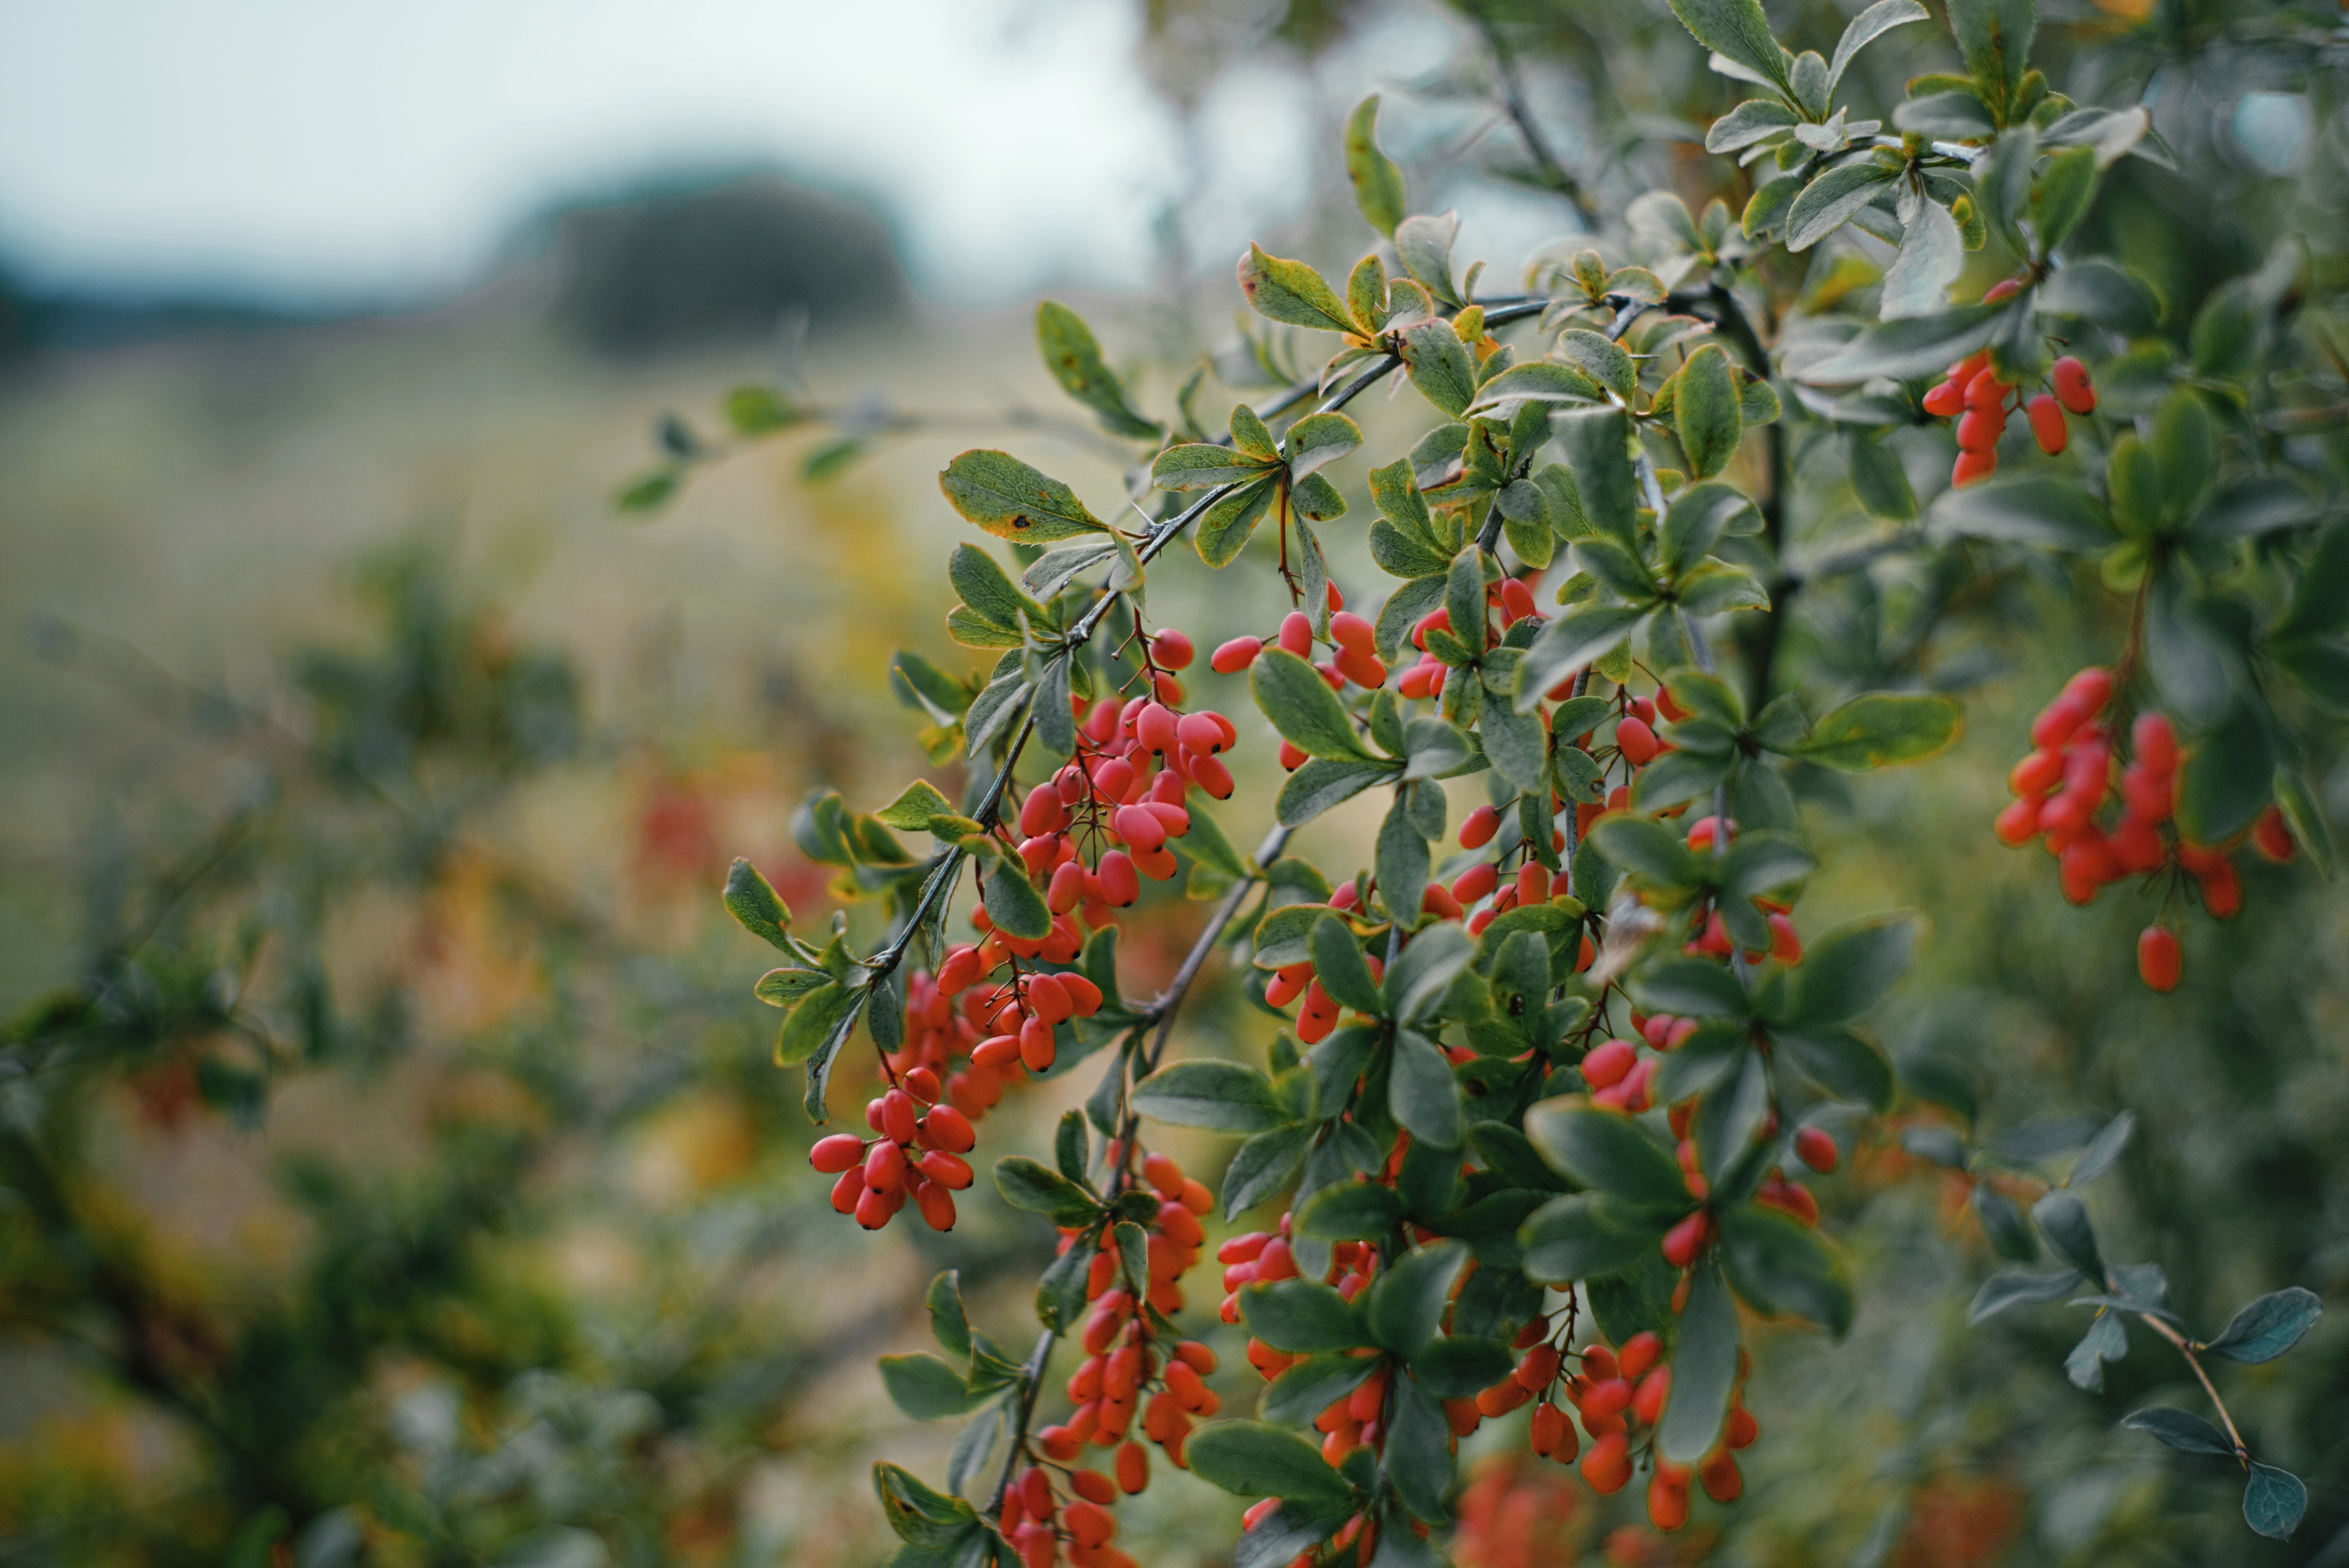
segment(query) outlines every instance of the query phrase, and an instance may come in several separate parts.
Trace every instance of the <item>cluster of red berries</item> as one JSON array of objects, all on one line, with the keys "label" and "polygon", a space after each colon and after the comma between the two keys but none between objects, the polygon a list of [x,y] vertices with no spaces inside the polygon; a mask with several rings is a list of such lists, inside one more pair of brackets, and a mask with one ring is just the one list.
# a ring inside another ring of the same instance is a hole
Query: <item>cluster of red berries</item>
[{"label": "cluster of red berries", "polygon": [[[1075,1499],[1056,1515],[1050,1476],[1042,1465],[1031,1466],[1007,1497],[997,1527],[1030,1568],[1048,1568],[1062,1551],[1077,1568],[1132,1568],[1132,1559],[1110,1545],[1116,1523],[1106,1511],[1120,1490],[1130,1496],[1146,1489],[1151,1472],[1147,1450],[1131,1434],[1139,1415],[1140,1432],[1178,1468],[1185,1467],[1184,1447],[1195,1421],[1218,1413],[1220,1397],[1204,1382],[1218,1366],[1214,1349],[1195,1341],[1179,1341],[1161,1351],[1164,1322],[1185,1304],[1178,1279],[1197,1261],[1206,1238],[1200,1217],[1212,1210],[1212,1194],[1164,1153],[1150,1152],[1142,1160],[1143,1178],[1160,1197],[1159,1211],[1147,1231],[1144,1296],[1137,1302],[1128,1284],[1113,1231],[1103,1233],[1087,1268],[1088,1311],[1078,1334],[1086,1356],[1066,1384],[1073,1412],[1066,1421],[1039,1430],[1035,1444],[1048,1464],[1065,1467],[1089,1445],[1112,1449],[1115,1483],[1095,1470],[1075,1469],[1068,1476]],[[1064,1253],[1086,1232],[1072,1229],[1061,1236]],[[1112,1142],[1107,1158],[1119,1165],[1123,1149]]]},{"label": "cluster of red berries", "polygon": [[2051,456],[2064,452],[2068,441],[2065,411],[2084,416],[2095,410],[2098,399],[2085,366],[2068,354],[2054,360],[2049,380],[2052,390],[2027,396],[2022,387],[2002,379],[1991,363],[1988,349],[1950,367],[1946,379],[1924,396],[1924,410],[1940,418],[1956,416],[1959,453],[1952,471],[1952,483],[1961,487],[1987,479],[1998,467],[1996,448],[2015,411],[2023,412],[2039,448]]},{"label": "cluster of red berries", "polygon": [[880,1230],[910,1200],[934,1231],[950,1231],[957,1218],[953,1192],[971,1187],[975,1174],[964,1156],[975,1147],[976,1136],[969,1120],[953,1106],[939,1104],[940,1086],[934,1070],[916,1065],[899,1074],[896,1085],[866,1105],[866,1120],[876,1136],[869,1140],[849,1132],[829,1136],[815,1143],[809,1158],[816,1171],[838,1176],[831,1196],[835,1211],[852,1215],[866,1230]]},{"label": "cluster of red berries", "polygon": [[[2038,837],[2058,862],[2059,882],[2067,901],[2085,906],[2106,886],[2128,877],[2169,872],[2173,891],[2191,878],[2205,909],[2215,919],[2227,919],[2241,909],[2243,886],[2231,857],[2234,845],[2207,846],[2186,837],[2175,820],[2177,774],[2182,753],[2168,716],[2154,709],[2139,712],[2129,727],[2130,760],[2119,769],[2116,791],[2114,731],[2102,720],[2116,691],[2112,675],[2093,665],[2077,672],[2032,723],[2032,749],[2009,773],[2008,786],[2016,798],[1998,815],[1993,830],[2003,844],[2018,848]],[[2158,992],[2172,991],[2182,978],[2182,952],[2175,930],[2158,921],[2139,934],[2137,965],[2144,982]],[[2294,844],[2277,807],[2270,805],[2254,823],[2249,836],[2261,854],[2279,863],[2292,857]],[[2098,815],[2116,793],[2122,809],[2108,827]]]},{"label": "cluster of red berries", "polygon": [[[1513,1344],[1524,1355],[1510,1377],[1475,1396],[1475,1407],[1484,1417],[1497,1417],[1534,1402],[1529,1438],[1535,1453],[1561,1464],[1577,1462],[1586,1482],[1601,1496],[1619,1491],[1632,1478],[1636,1444],[1650,1439],[1669,1399],[1672,1368],[1661,1363],[1663,1343],[1652,1331],[1634,1334],[1616,1350],[1597,1342],[1571,1351],[1572,1316],[1560,1333],[1547,1314],[1529,1320]],[[1717,1502],[1730,1502],[1742,1494],[1743,1480],[1733,1454],[1758,1438],[1758,1423],[1742,1403],[1745,1362],[1741,1351],[1739,1382],[1721,1443],[1693,1471],[1652,1453],[1647,1503],[1651,1522],[1664,1532],[1678,1529],[1689,1516],[1689,1482],[1696,1479]],[[1585,1452],[1575,1418],[1591,1441]]]}]

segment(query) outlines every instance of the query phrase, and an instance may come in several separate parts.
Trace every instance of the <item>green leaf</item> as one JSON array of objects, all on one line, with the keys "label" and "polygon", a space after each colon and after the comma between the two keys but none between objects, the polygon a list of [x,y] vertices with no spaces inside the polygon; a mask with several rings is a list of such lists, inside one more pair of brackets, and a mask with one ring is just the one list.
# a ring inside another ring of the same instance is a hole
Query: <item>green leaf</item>
[{"label": "green leaf", "polygon": [[1047,1215],[1057,1226],[1072,1226],[1089,1223],[1101,1213],[1101,1207],[1085,1189],[1050,1168],[1026,1156],[1008,1156],[998,1161],[994,1173],[996,1184],[1004,1199],[1013,1207]]},{"label": "green leaf", "polygon": [[1527,1138],[1551,1167],[1576,1181],[1639,1207],[1681,1212],[1693,1206],[1676,1158],[1650,1131],[1623,1113],[1594,1106],[1577,1096],[1540,1101],[1526,1112],[1525,1128]]},{"label": "green leaf", "polygon": [[949,559],[949,581],[968,608],[989,623],[1013,632],[1015,640],[1009,646],[1019,646],[1016,637],[1024,619],[1033,621],[1042,618],[1043,608],[1021,592],[993,558],[979,547],[960,543]]},{"label": "green leaf", "polygon": [[2063,1299],[2083,1283],[2081,1272],[2068,1267],[2043,1273],[2021,1269],[2002,1270],[1986,1280],[1971,1303],[1968,1314],[1968,1324],[1977,1324],[2014,1305],[2041,1304]]},{"label": "green leaf", "polygon": [[1792,754],[1842,772],[1854,773],[1922,761],[1940,753],[1955,742],[1962,727],[1963,709],[1954,701],[1939,695],[1873,693],[1849,700],[1822,719]]},{"label": "green leaf", "polygon": [[1344,161],[1362,216],[1375,230],[1391,237],[1407,213],[1406,187],[1401,169],[1378,147],[1375,133],[1380,98],[1374,93],[1357,105],[1350,116],[1344,140]]},{"label": "green leaf", "polygon": [[1568,410],[1552,420],[1552,435],[1565,455],[1584,520],[1593,533],[1635,551],[1640,544],[1636,524],[1638,487],[1630,453],[1628,416],[1622,409],[1608,408]]},{"label": "green leaf", "polygon": [[1397,1031],[1389,1081],[1389,1109],[1393,1117],[1417,1139],[1440,1149],[1458,1148],[1465,1137],[1466,1123],[1457,1075],[1441,1048],[1423,1036],[1408,1029]]},{"label": "green leaf", "polygon": [[1089,512],[1067,484],[1048,476],[1007,453],[991,450],[971,450],[956,456],[940,476],[941,490],[961,516],[994,536],[1034,545],[1105,530],[1104,525]]},{"label": "green leaf", "polygon": [[1317,979],[1331,998],[1346,1008],[1375,1016],[1383,1012],[1383,1000],[1371,975],[1359,942],[1342,918],[1332,910],[1318,917],[1309,940]]},{"label": "green leaf", "polygon": [[1590,665],[1625,642],[1634,628],[1649,615],[1645,608],[1593,605],[1569,610],[1544,627],[1528,649],[1519,667],[1515,705],[1520,712],[1530,712],[1550,690],[1574,671]]},{"label": "green leaf", "polygon": [[2069,237],[2086,213],[2098,182],[2099,155],[2094,147],[2083,146],[2060,151],[2051,157],[2032,189],[2028,205],[2042,255],[2051,254]]},{"label": "green leaf", "polygon": [[1853,1307],[1852,1295],[1841,1264],[1816,1232],[1781,1212],[1752,1204],[1734,1204],[1721,1211],[1722,1255],[1730,1281],[1740,1298],[1765,1315],[1793,1315],[1823,1325],[1839,1338],[1848,1328]]},{"label": "green leaf", "polygon": [[2313,1293],[2296,1285],[2258,1298],[2239,1311],[2219,1335],[2202,1348],[2242,1364],[2259,1364],[2270,1361],[2290,1350],[2314,1323],[2323,1311],[2322,1300]]},{"label": "green leaf", "polygon": [[1617,812],[1604,816],[1591,826],[1588,837],[1593,847],[1609,861],[1660,888],[1694,886],[1704,875],[1700,862],[1679,836],[1659,821]]},{"label": "green leaf", "polygon": [[1518,1233],[1524,1271],[1530,1279],[1558,1285],[1614,1274],[1632,1267],[1658,1244],[1661,1231],[1643,1213],[1599,1193],[1578,1193],[1552,1199],[1526,1220]]},{"label": "green leaf", "polygon": [[1509,1376],[1516,1360],[1508,1347],[1494,1338],[1456,1335],[1433,1341],[1411,1360],[1412,1374],[1438,1399],[1469,1397]]},{"label": "green leaf", "polygon": [[761,1001],[776,1007],[790,1008],[814,992],[833,983],[829,971],[819,969],[783,967],[768,971],[754,984],[753,992]]},{"label": "green leaf", "polygon": [[917,1419],[934,1419],[965,1413],[988,1397],[987,1393],[972,1394],[966,1386],[965,1376],[935,1355],[920,1353],[880,1357],[879,1366],[883,1384],[891,1399],[907,1415]]},{"label": "green leaf", "polygon": [[931,831],[945,836],[957,837],[981,831],[976,821],[959,815],[941,793],[925,780],[915,780],[895,801],[874,815],[878,820],[890,827],[909,832]]},{"label": "green leaf", "polygon": [[832,982],[803,995],[782,1023],[773,1055],[777,1066],[794,1065],[811,1059],[824,1045],[843,1019],[852,1018],[863,1000],[863,993]]},{"label": "green leaf", "polygon": [[1140,440],[1155,440],[1162,427],[1133,410],[1122,383],[1104,363],[1096,338],[1084,322],[1071,308],[1046,300],[1038,306],[1037,332],[1040,349],[1047,366],[1069,395],[1093,410],[1103,428],[1113,435]]},{"label": "green leaf", "polygon": [[638,513],[657,511],[673,498],[681,483],[681,474],[676,468],[665,466],[650,471],[626,483],[615,496],[615,504],[621,512]]},{"label": "green leaf", "polygon": [[1802,123],[1796,112],[1775,99],[1752,99],[1741,102],[1709,125],[1704,140],[1706,151],[1716,155],[1739,151]]},{"label": "green leaf", "polygon": [[1185,1445],[1190,1469],[1204,1480],[1241,1497],[1273,1496],[1305,1510],[1335,1510],[1350,1501],[1353,1490],[1323,1459],[1317,1445],[1289,1431],[1260,1422],[1237,1420],[1215,1423],[1197,1431]]},{"label": "green leaf", "polygon": [[1719,1439],[1738,1369],[1739,1333],[1735,1309],[1717,1271],[1710,1266],[1698,1266],[1692,1278],[1686,1305],[1680,1315],[1671,1353],[1672,1382],[1665,1409],[1658,1426],[1656,1441],[1664,1457],[1679,1464],[1694,1465],[1712,1450]]},{"label": "green leaf", "polygon": [[1454,212],[1437,215],[1416,215],[1405,218],[1397,226],[1393,235],[1397,254],[1409,275],[1440,304],[1457,305],[1464,303],[1451,275],[1451,252],[1460,223]]},{"label": "green leaf", "polygon": [[1476,362],[1450,323],[1439,317],[1404,328],[1401,335],[1402,355],[1412,383],[1441,411],[1456,418],[1465,411],[1476,394]]},{"label": "green leaf", "polygon": [[1967,306],[1933,315],[1901,318],[1882,323],[1859,335],[1838,352],[1800,371],[1800,379],[1818,385],[1844,385],[1882,377],[1900,379],[1940,372],[1989,342],[2013,301]]},{"label": "green leaf", "polygon": [[1278,464],[1215,442],[1174,445],[1159,453],[1152,467],[1152,484],[1171,491],[1197,490],[1261,479],[1271,473]]},{"label": "green leaf", "polygon": [[788,907],[751,861],[739,857],[730,865],[722,898],[729,913],[748,931],[787,953],[792,950],[786,934],[792,919]]},{"label": "green leaf", "polygon": [[1671,0],[1671,9],[1690,33],[1708,49],[1754,72],[1763,80],[1786,90],[1788,86],[1783,48],[1777,44],[1758,0]]},{"label": "green leaf", "polygon": [[2234,1447],[2220,1429],[2199,1416],[2171,1407],[2158,1407],[2139,1410],[2121,1418],[2120,1426],[2147,1432],[2170,1448],[2184,1452],[2233,1458]]},{"label": "green leaf", "polygon": [[1276,819],[1285,826],[1297,827],[1374,784],[1392,781],[1401,776],[1402,764],[1382,761],[1340,761],[1314,758],[1299,767],[1281,788],[1276,803]]},{"label": "green leaf", "polygon": [[1880,292],[1879,317],[1886,320],[1929,316],[1945,308],[1947,288],[1963,271],[1965,254],[1962,234],[1947,209],[1912,184],[1904,184],[1899,192],[1896,209],[1904,227],[1900,252],[1886,273]]},{"label": "green leaf", "polygon": [[1041,940],[1051,931],[1050,912],[1042,895],[1034,887],[1022,862],[1015,857],[1008,857],[997,862],[981,878],[984,901],[993,925],[1012,936],[1029,940]]},{"label": "green leaf", "polygon": [[1834,167],[1807,184],[1795,199],[1786,216],[1786,248],[1795,252],[1806,250],[1837,230],[1881,194],[1884,187],[1899,174],[1898,169],[1889,169],[1872,160],[1863,160]]},{"label": "green leaf", "polygon": [[1783,1060],[1838,1098],[1865,1102],[1879,1113],[1890,1110],[1895,1088],[1892,1066],[1879,1047],[1851,1029],[1832,1025],[1800,1030],[1774,1030],[1771,1037]]},{"label": "green leaf", "polygon": [[2028,474],[1947,491],[1929,509],[1928,521],[1937,528],[1973,537],[2044,545],[2078,552],[2099,552],[2111,546],[2118,537],[2104,511],[2075,480],[2044,474]]},{"label": "green leaf", "polygon": [[972,1339],[967,1314],[960,1296],[957,1271],[947,1270],[936,1276],[925,1296],[934,1336],[949,1354],[967,1360],[972,1353]]},{"label": "green leaf", "polygon": [[1695,478],[1709,479],[1723,471],[1734,456],[1743,432],[1739,385],[1725,349],[1715,343],[1702,348],[1691,357],[1676,377],[1677,390],[1673,411],[1676,431]]},{"label": "green leaf", "polygon": [[[1454,1440],[1444,1408],[1416,1377],[1400,1378],[1392,1392],[1391,1426],[1382,1444],[1378,1471],[1413,1516],[1431,1524],[1447,1521],[1444,1501],[1454,1480]],[[1389,1524],[1399,1540],[1379,1554],[1402,1568],[1440,1568],[1442,1558],[1418,1542],[1399,1516]],[[1396,1550],[1402,1541],[1413,1545]]]},{"label": "green leaf", "polygon": [[901,1539],[915,1546],[941,1547],[959,1540],[975,1522],[975,1511],[963,1500],[939,1493],[897,1465],[881,1461],[874,1466],[874,1485],[889,1524]]},{"label": "green leaf", "polygon": [[2289,1471],[2254,1460],[2251,1465],[2242,1504],[2245,1521],[2256,1533],[2273,1539],[2288,1540],[2300,1523],[2307,1504],[2307,1490],[2300,1479]]},{"label": "green leaf", "polygon": [[1366,1334],[1358,1307],[1331,1287],[1315,1281],[1289,1279],[1270,1283],[1247,1286],[1239,1293],[1239,1308],[1250,1333],[1276,1349],[1298,1353],[1348,1350],[1366,1343]]},{"label": "green leaf", "polygon": [[1261,315],[1287,325],[1350,333],[1354,327],[1341,300],[1315,270],[1307,263],[1273,257],[1252,243],[1247,255],[1238,265],[1238,282],[1250,305]]},{"label": "green leaf", "polygon": [[1279,1192],[1296,1177],[1312,1146],[1315,1127],[1303,1124],[1277,1127],[1250,1137],[1237,1147],[1223,1176],[1221,1197],[1227,1220]]},{"label": "green leaf", "polygon": [[1278,493],[1274,481],[1268,478],[1244,485],[1214,503],[1193,527],[1194,548],[1205,564],[1219,569],[1238,556]]},{"label": "green leaf", "polygon": [[2032,1215],[2042,1234],[2057,1255],[2092,1281],[2101,1281],[2105,1272],[2096,1242],[2085,1206],[2075,1193],[2059,1188],[2045,1194],[2033,1206]]},{"label": "green leaf", "polygon": [[1430,848],[1410,809],[1410,790],[1401,790],[1381,823],[1375,846],[1373,865],[1382,900],[1387,903],[1391,916],[1407,926],[1417,919],[1430,877]]},{"label": "green leaf", "polygon": [[1351,420],[1341,414],[1331,412],[1308,415],[1290,427],[1284,438],[1290,474],[1299,478],[1349,454],[1361,445],[1361,432]]},{"label": "green leaf", "polygon": [[1556,347],[1557,354],[1592,381],[1619,400],[1630,401],[1638,385],[1638,369],[1628,351],[1615,340],[1588,328],[1573,327],[1562,333]]},{"label": "green leaf", "polygon": [[1475,941],[1456,924],[1442,923],[1420,931],[1388,969],[1382,981],[1388,1015],[1409,1023],[1435,1003],[1475,956]]},{"label": "green leaf", "polygon": [[2084,257],[2072,260],[2036,290],[2036,308],[2047,314],[2082,317],[2133,336],[2152,330],[2161,317],[2160,297],[2140,277],[2106,258]]},{"label": "green leaf", "polygon": [[1788,1002],[1784,1022],[1798,1030],[1813,1030],[1858,1015],[1881,998],[1907,968],[1913,950],[1918,923],[1913,916],[1897,913],[1868,917],[1844,924],[1807,946],[1803,962],[1789,972]]},{"label": "green leaf", "polygon": [[1878,0],[1847,24],[1837,45],[1828,70],[1826,90],[1831,96],[1858,50],[1891,28],[1930,19],[1930,13],[1915,0]]},{"label": "green leaf", "polygon": [[1918,502],[1900,460],[1885,442],[1856,432],[1848,441],[1848,474],[1856,498],[1870,515],[1890,522],[1905,522],[1917,515]]},{"label": "green leaf", "polygon": [[1374,1343],[1408,1359],[1417,1356],[1433,1342],[1449,1301],[1454,1282],[1470,1256],[1466,1246],[1456,1241],[1444,1241],[1413,1250],[1381,1272],[1361,1297],[1361,1318]]},{"label": "green leaf", "polygon": [[1702,1017],[1744,1017],[1751,1011],[1744,987],[1726,967],[1700,959],[1676,957],[1645,969],[1632,983],[1633,992],[1644,1012]]},{"label": "green leaf", "polygon": [[2019,90],[2027,69],[2036,23],[2034,0],[1950,0],[1947,17],[1969,72],[1989,100],[2004,103]]},{"label": "green leaf", "polygon": [[2222,843],[2248,826],[2269,801],[2276,763],[2267,728],[2247,704],[2239,702],[2228,711],[2187,758],[2181,770],[2177,796],[2178,827],[2204,845]]},{"label": "green leaf", "polygon": [[1312,757],[1334,761],[1368,761],[1373,756],[1359,738],[1343,703],[1309,662],[1282,648],[1264,649],[1250,669],[1250,688],[1259,708],[1283,737]]},{"label": "green leaf", "polygon": [[1299,1233],[1331,1241],[1382,1239],[1400,1222],[1403,1212],[1402,1200],[1393,1189],[1358,1179],[1334,1184],[1318,1190],[1299,1212],[1294,1225]]},{"label": "green leaf", "polygon": [[1286,1125],[1293,1119],[1281,1103],[1269,1079],[1257,1069],[1239,1064],[1210,1059],[1191,1059],[1164,1066],[1133,1086],[1132,1106],[1140,1115],[1165,1123],[1205,1127],[1228,1133],[1260,1134]]},{"label": "green leaf", "polygon": [[1592,404],[1605,400],[1605,389],[1582,369],[1556,360],[1543,359],[1515,365],[1480,384],[1472,411],[1503,409],[1527,400],[1553,403]]},{"label": "green leaf", "polygon": [[1306,1356],[1285,1369],[1266,1387],[1258,1404],[1259,1414],[1267,1420],[1290,1426],[1308,1422],[1358,1386],[1380,1366],[1379,1360],[1341,1352],[1325,1352]]}]

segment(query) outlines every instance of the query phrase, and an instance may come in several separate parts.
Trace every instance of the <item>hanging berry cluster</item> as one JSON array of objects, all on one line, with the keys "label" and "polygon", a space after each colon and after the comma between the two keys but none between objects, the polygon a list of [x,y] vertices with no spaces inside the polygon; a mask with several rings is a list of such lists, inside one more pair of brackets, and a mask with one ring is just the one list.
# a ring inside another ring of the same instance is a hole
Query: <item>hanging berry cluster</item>
[{"label": "hanging berry cluster", "polygon": [[[2072,904],[2086,905],[2106,886],[2137,876],[2163,888],[2164,917],[2140,933],[2137,951],[2139,975],[2155,992],[2171,992],[2183,978],[2182,950],[2168,913],[2189,884],[2212,919],[2231,919],[2242,908],[2242,884],[2232,857],[2239,840],[2217,846],[2196,843],[2177,822],[2177,784],[2181,755],[2172,722],[2158,709],[2139,711],[2129,725],[2127,760],[2116,750],[2114,730],[2102,721],[2116,692],[2112,672],[2092,666],[2076,673],[2032,722],[2032,750],[2011,769],[2007,784],[2016,799],[2000,813],[1993,826],[2002,843],[2019,848],[2037,838],[2056,859],[2062,893]],[[2291,859],[2295,846],[2278,805],[2263,807],[2245,836],[2262,856],[2279,864]],[[2109,821],[2101,815],[2116,795],[2120,811]]]}]

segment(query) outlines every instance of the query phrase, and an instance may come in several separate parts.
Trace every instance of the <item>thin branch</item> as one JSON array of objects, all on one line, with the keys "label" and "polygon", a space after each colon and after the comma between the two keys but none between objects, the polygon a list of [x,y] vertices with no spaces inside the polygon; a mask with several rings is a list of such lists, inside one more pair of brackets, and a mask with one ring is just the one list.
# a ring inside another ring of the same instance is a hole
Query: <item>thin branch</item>
[{"label": "thin branch", "polygon": [[1587,230],[1597,231],[1601,218],[1595,202],[1549,147],[1532,113],[1522,87],[1516,58],[1497,24],[1487,14],[1476,13],[1475,21],[1492,52],[1505,109],[1545,182],[1572,203]]},{"label": "thin branch", "polygon": [[2187,1362],[2220,1415],[2239,1461],[2248,1469],[2250,1459],[2248,1449],[2227,1407],[2208,1376],[2190,1343],[2178,1329],[2153,1314],[2139,1311],[2136,1315],[2158,1334],[2172,1344]]}]

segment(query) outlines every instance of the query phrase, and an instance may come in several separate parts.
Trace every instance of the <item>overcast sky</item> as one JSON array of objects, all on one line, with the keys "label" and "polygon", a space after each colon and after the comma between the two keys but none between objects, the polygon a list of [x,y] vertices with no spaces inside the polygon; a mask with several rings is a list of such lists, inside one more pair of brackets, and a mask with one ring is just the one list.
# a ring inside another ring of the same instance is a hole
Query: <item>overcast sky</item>
[{"label": "overcast sky", "polygon": [[1174,180],[1171,117],[1136,70],[1134,7],[1102,0],[22,0],[0,7],[0,254],[42,282],[134,288],[202,286],[335,302],[429,294],[473,275],[520,219],[557,197],[680,166],[768,159],[806,169],[836,166],[894,209],[924,292],[947,300],[999,301],[1051,280],[1116,287],[1147,281],[1153,217]]}]

